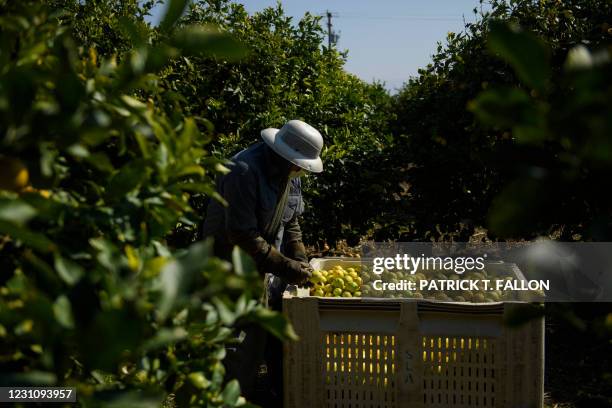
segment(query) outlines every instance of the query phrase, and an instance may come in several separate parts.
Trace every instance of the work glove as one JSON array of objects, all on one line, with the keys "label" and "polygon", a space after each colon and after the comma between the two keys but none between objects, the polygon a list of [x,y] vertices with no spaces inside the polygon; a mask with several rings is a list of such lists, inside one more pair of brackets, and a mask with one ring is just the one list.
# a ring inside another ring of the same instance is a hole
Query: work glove
[{"label": "work glove", "polygon": [[275,248],[267,243],[261,236],[255,235],[249,232],[233,232],[230,237],[231,241],[252,256],[255,261],[260,274],[270,273],[284,280],[285,282],[293,284],[302,284],[307,282],[313,270],[308,263],[292,259],[283,255]]},{"label": "work glove", "polygon": [[285,244],[283,247],[285,255],[290,258],[296,260],[303,262],[308,262],[308,258],[307,256],[305,247],[302,241],[295,240]]},{"label": "work glove", "polygon": [[271,273],[276,276],[291,284],[301,285],[307,283],[312,273],[312,267],[307,263],[289,258],[283,255],[274,247],[271,247],[267,257],[264,262],[264,268],[266,272]]}]

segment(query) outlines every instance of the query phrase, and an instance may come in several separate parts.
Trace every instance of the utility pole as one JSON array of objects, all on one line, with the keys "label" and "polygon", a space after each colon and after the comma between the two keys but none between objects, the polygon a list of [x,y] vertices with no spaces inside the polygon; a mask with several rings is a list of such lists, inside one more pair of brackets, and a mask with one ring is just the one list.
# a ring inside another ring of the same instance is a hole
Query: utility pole
[{"label": "utility pole", "polygon": [[328,49],[331,50],[332,42],[332,24],[331,20],[332,18],[332,14],[328,9],[326,12],[327,18],[328,38]]},{"label": "utility pole", "polygon": [[332,28],[333,28],[332,23],[332,17],[337,17],[338,15],[327,10],[326,13],[327,20],[328,42],[328,49],[331,50],[332,45],[336,45],[337,42],[340,36],[340,35],[334,32]]}]

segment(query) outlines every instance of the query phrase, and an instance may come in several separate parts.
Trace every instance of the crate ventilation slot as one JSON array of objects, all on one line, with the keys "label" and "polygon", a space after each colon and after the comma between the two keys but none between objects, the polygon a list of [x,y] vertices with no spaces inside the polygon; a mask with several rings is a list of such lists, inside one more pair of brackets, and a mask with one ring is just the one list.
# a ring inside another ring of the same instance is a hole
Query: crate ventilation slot
[{"label": "crate ventilation slot", "polygon": [[322,335],[323,377],[325,385],[325,406],[329,408],[393,408],[398,406],[395,399],[396,357],[396,337],[392,335],[362,334],[358,333],[325,333]]},{"label": "crate ventilation slot", "polygon": [[456,337],[422,336],[423,378],[423,404],[428,407],[466,407],[495,407],[495,383],[496,379],[495,364],[495,340],[489,338],[475,337]]}]

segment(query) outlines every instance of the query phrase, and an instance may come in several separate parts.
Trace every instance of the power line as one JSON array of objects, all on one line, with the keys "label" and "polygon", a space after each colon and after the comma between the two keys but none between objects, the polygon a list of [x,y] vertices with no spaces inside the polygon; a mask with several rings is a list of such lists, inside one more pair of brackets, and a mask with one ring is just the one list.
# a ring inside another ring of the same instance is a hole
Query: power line
[{"label": "power line", "polygon": [[460,21],[463,19],[460,17],[440,17],[418,16],[348,16],[342,15],[342,18],[350,19],[373,20],[395,20],[418,21]]},{"label": "power line", "polygon": [[448,15],[397,15],[391,16],[377,15],[369,15],[352,12],[342,13],[341,17],[338,13],[333,13],[326,9],[326,12],[318,15],[326,17],[327,21],[328,49],[331,49],[332,45],[336,45],[341,35],[333,30],[332,17],[336,18],[340,17],[344,19],[365,20],[387,20],[410,21],[463,21],[465,24],[465,16],[460,17]]},{"label": "power line", "polygon": [[[340,17],[344,19],[352,19],[375,20],[412,20],[435,21],[458,21],[463,20],[463,16],[449,15],[385,15],[374,15],[351,12],[342,12],[341,14],[335,13],[332,14],[333,17]],[[318,14],[325,17],[329,11],[326,13]]]}]

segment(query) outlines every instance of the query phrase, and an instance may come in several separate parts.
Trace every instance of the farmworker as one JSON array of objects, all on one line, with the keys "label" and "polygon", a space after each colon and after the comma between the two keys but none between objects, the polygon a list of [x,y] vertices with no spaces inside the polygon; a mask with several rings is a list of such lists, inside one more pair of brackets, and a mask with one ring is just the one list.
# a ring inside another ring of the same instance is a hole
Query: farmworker
[{"label": "farmworker", "polygon": [[[315,128],[299,120],[290,120],[280,129],[268,128],[261,131],[262,142],[257,143],[231,157],[230,173],[218,177],[216,184],[217,191],[228,203],[224,206],[216,200],[210,200],[202,230],[203,238],[214,237],[214,254],[229,261],[234,244],[239,246],[253,258],[260,274],[265,275],[266,304],[274,310],[280,311],[282,307],[282,294],[288,284],[302,284],[308,281],[312,271],[309,265],[298,219],[304,208],[301,192],[301,177],[305,172],[320,173],[323,168],[320,152],[323,146],[323,138]],[[228,372],[228,378],[238,378],[245,396],[252,397],[254,385],[264,349],[271,383],[273,398],[282,399],[282,344],[275,338],[268,336],[259,327],[249,326],[243,328],[244,340],[236,349],[230,349],[224,363]]]}]

